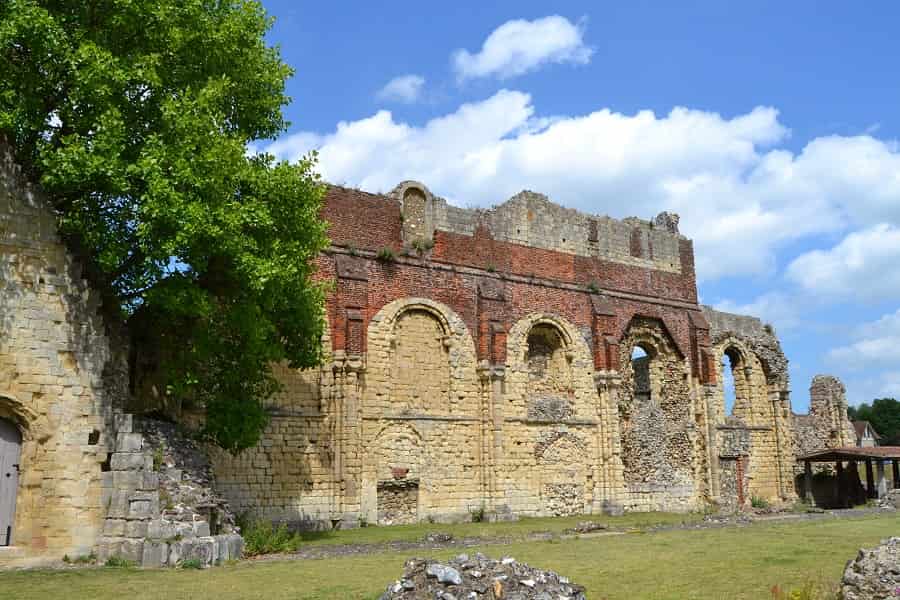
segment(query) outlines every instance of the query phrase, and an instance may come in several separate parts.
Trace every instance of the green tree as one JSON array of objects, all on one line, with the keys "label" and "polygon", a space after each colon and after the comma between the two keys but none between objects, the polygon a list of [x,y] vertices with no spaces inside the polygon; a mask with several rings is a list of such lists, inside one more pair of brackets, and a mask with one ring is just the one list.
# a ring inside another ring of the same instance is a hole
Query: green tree
[{"label": "green tree", "polygon": [[267,420],[261,402],[278,388],[269,365],[283,360],[295,367],[311,366],[319,360],[324,288],[312,280],[314,258],[327,244],[325,224],[318,219],[323,187],[313,170],[314,157],[292,165],[248,151],[254,140],[274,138],[284,131],[285,80],[293,73],[263,38],[272,22],[258,2],[243,0],[5,0],[0,3],[0,131],[33,181],[41,183],[57,214],[61,234],[84,263],[89,278],[142,341],[157,347],[161,375],[171,395],[206,407],[205,432],[212,441],[234,452],[255,444]]},{"label": "green tree", "polygon": [[871,405],[864,403],[857,406],[848,408],[848,417],[852,420],[869,421],[873,427],[882,438],[879,442],[883,445],[900,445],[900,402],[893,398],[880,398],[873,401]]}]

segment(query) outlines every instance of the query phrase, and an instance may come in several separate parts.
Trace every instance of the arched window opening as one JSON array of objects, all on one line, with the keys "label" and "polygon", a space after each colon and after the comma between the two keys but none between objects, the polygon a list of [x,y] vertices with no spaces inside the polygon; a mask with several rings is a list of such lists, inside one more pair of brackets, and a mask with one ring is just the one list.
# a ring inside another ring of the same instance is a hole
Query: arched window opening
[{"label": "arched window opening", "polygon": [[735,408],[737,401],[736,372],[741,366],[742,361],[740,355],[736,349],[729,348],[724,351],[722,366],[722,382],[724,398],[724,408],[726,416],[735,416]]},{"label": "arched window opening", "polygon": [[531,329],[527,339],[527,352],[526,361],[533,390],[536,385],[548,391],[562,391],[566,389],[566,382],[559,379],[566,372],[565,349],[562,337],[556,328],[549,325],[540,324]]},{"label": "arched window opening", "polygon": [[639,346],[635,346],[632,351],[631,360],[634,382],[634,394],[635,400],[640,401],[644,400],[649,401],[652,397],[651,370],[651,357],[645,348]]},{"label": "arched window opening", "polygon": [[564,339],[556,327],[546,324],[537,324],[529,331],[525,361],[528,370],[529,380],[528,414],[530,418],[545,421],[563,420],[573,415],[571,377]]}]

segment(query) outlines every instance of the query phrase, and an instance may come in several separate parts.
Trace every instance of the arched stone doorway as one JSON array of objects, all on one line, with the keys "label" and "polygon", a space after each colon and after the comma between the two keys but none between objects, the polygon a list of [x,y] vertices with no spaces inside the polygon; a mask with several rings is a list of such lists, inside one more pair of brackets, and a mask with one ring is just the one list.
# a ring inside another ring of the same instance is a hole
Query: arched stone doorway
[{"label": "arched stone doorway", "polygon": [[12,533],[14,525],[15,509],[18,486],[19,462],[22,440],[21,434],[16,426],[6,419],[0,418],[0,546],[7,546],[12,544]]}]

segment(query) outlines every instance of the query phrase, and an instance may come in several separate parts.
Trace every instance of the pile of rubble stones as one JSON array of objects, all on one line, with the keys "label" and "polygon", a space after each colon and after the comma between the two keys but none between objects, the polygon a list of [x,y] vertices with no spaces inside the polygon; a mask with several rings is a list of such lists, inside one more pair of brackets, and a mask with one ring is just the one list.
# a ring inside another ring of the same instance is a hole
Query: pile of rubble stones
[{"label": "pile of rubble stones", "polygon": [[380,600],[410,600],[427,598],[441,600],[586,600],[584,587],[572,583],[565,577],[553,572],[536,569],[509,557],[493,560],[480,553],[470,556],[464,553],[446,562],[415,558],[406,561],[402,578],[388,586]]},{"label": "pile of rubble stones", "polygon": [[897,596],[900,589],[900,537],[891,537],[875,548],[860,550],[856,558],[848,562],[844,572],[841,584],[842,597],[846,600],[866,600],[880,598],[893,598]]},{"label": "pile of rubble stones", "polygon": [[175,424],[162,420],[144,417],[136,420],[136,425],[143,434],[146,443],[154,454],[154,468],[159,471],[160,491],[160,502],[163,520],[175,523],[178,533],[182,533],[179,523],[207,522],[212,534],[227,534],[236,531],[236,519],[226,500],[216,493],[213,471],[206,453],[199,443]]}]

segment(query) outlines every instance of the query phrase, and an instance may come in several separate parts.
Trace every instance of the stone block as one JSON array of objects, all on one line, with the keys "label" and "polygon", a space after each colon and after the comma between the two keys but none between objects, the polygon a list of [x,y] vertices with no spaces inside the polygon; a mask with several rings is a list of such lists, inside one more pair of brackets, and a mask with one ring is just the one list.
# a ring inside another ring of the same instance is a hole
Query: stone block
[{"label": "stone block", "polygon": [[161,540],[169,540],[175,537],[176,533],[176,529],[173,523],[159,519],[153,519],[148,522],[146,535],[148,539]]},{"label": "stone block", "polygon": [[193,523],[194,533],[197,537],[205,537],[210,536],[210,527],[208,522],[204,521],[196,521]]},{"label": "stone block", "polygon": [[125,537],[132,538],[143,538],[147,537],[148,525],[148,521],[138,520],[133,520],[131,521],[127,521],[125,525],[124,532]]},{"label": "stone block", "polygon": [[105,503],[107,507],[107,518],[118,519],[123,519],[129,517],[129,497],[131,493],[129,490],[113,490]]},{"label": "stone block", "polygon": [[128,519],[151,519],[159,515],[159,508],[158,495],[151,492],[136,492],[129,501],[128,514]]},{"label": "stone block", "polygon": [[196,537],[192,523],[182,522],[174,522],[175,530],[175,535],[178,535],[185,539],[192,539]]},{"label": "stone block", "polygon": [[231,533],[215,536],[216,543],[217,565],[228,560],[236,560],[241,558],[243,547],[243,539],[240,535]]},{"label": "stone block", "polygon": [[116,414],[114,417],[114,427],[116,432],[121,433],[133,433],[133,415],[129,414]]},{"label": "stone block", "polygon": [[159,489],[159,475],[157,472],[149,471],[141,472],[141,477],[136,488],[143,491],[155,491]]},{"label": "stone block", "polygon": [[116,537],[121,537],[125,535],[126,521],[123,519],[115,519],[109,518],[104,521],[103,532],[103,536]]},{"label": "stone block", "polygon": [[141,480],[141,471],[111,471],[113,486],[117,489],[125,491],[134,491],[138,489],[138,485]]},{"label": "stone block", "polygon": [[116,441],[116,452],[139,452],[143,449],[144,441],[143,435],[140,433],[118,433]]},{"label": "stone block", "polygon": [[[112,454],[110,465],[111,469],[114,471],[141,470],[145,468],[145,458],[143,453],[133,452],[117,452]],[[151,459],[150,457],[152,467],[152,456]]]},{"label": "stone block", "polygon": [[144,542],[141,566],[153,568],[163,566],[167,564],[169,555],[169,546],[166,542],[156,541],[150,541],[148,540]]},{"label": "stone block", "polygon": [[190,549],[182,559],[195,559],[205,566],[211,565],[215,562],[217,557],[216,553],[217,547],[215,538],[209,537],[198,538],[191,540]]},{"label": "stone block", "polygon": [[118,555],[122,558],[140,565],[143,558],[143,553],[144,539],[124,539],[121,543]]},{"label": "stone block", "polygon": [[96,550],[98,563],[103,564],[112,556],[119,556],[123,539],[115,537],[101,537],[96,546]]}]

